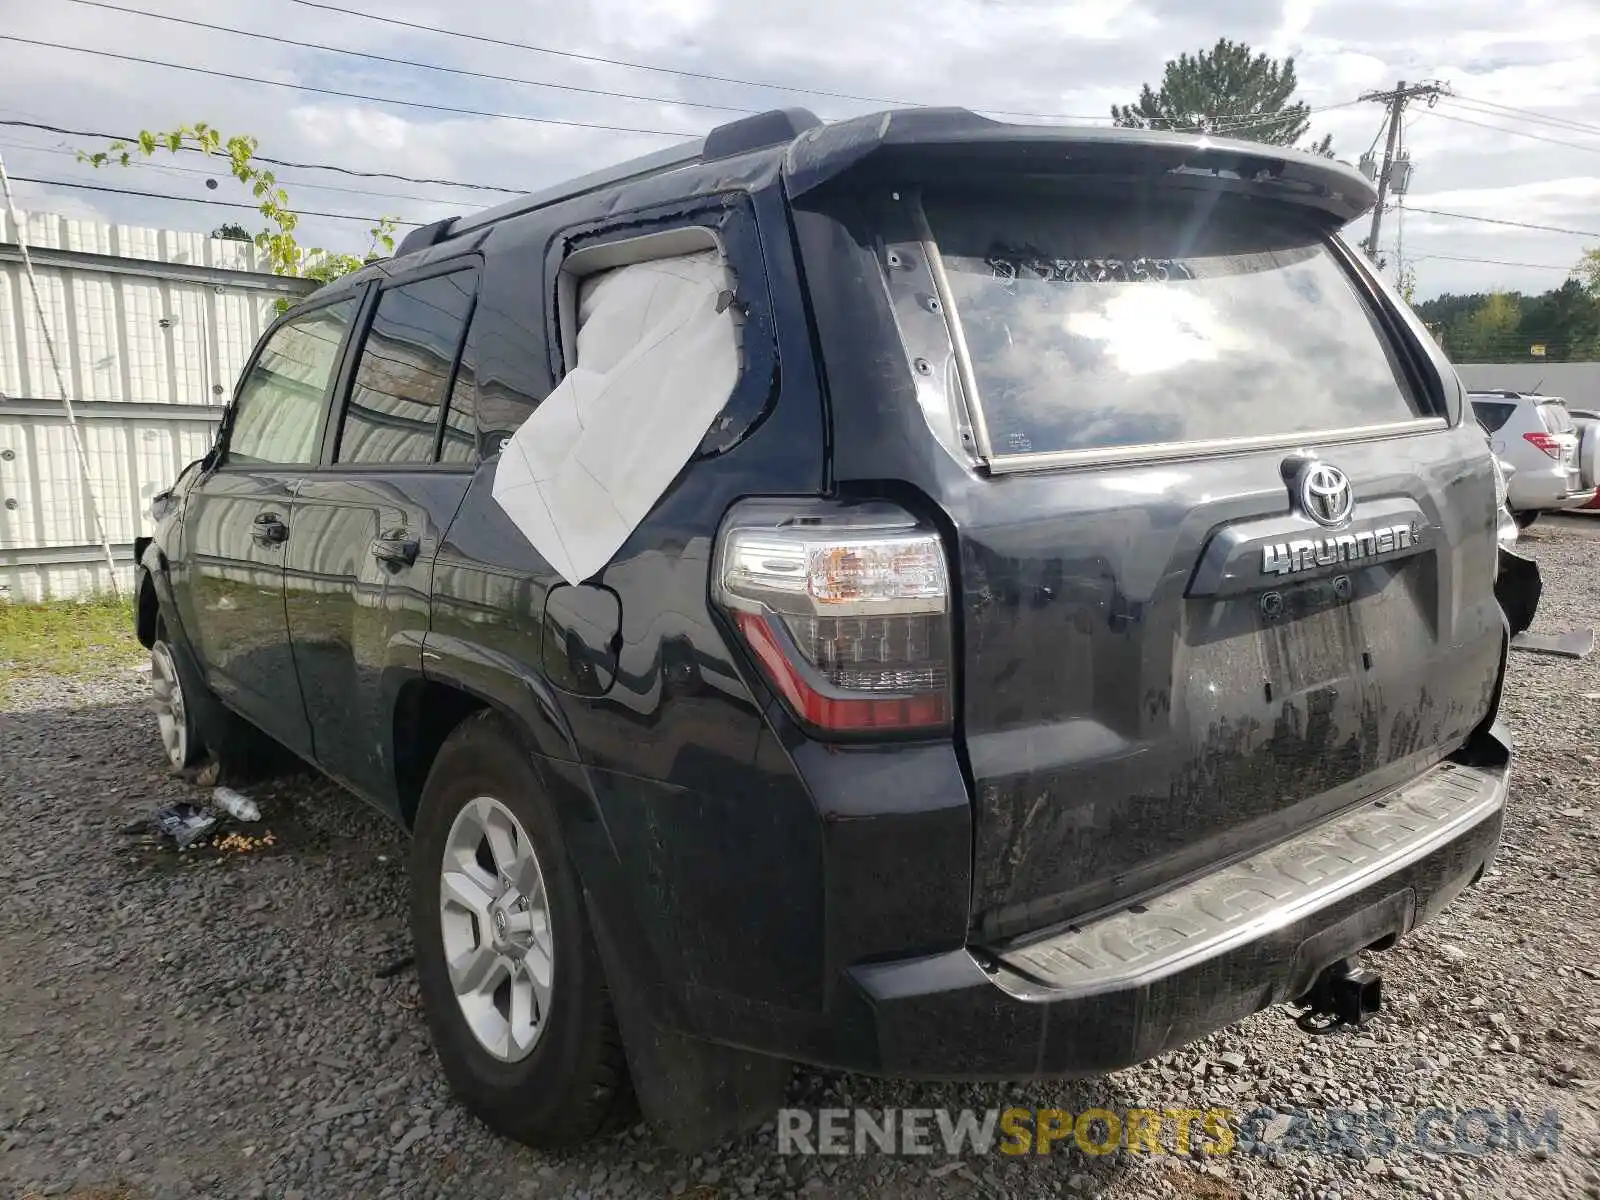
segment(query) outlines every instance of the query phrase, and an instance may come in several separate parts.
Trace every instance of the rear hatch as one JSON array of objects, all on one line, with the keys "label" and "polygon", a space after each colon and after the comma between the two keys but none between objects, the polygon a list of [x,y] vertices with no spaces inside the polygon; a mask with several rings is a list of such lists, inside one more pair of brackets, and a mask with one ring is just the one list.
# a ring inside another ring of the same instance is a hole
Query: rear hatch
[{"label": "rear hatch", "polygon": [[[886,215],[876,249],[928,436],[949,451],[914,480],[947,520],[960,592],[959,731],[975,803],[973,923],[980,940],[1031,932],[1123,904],[1272,842],[1416,775],[1458,747],[1490,707],[1504,639],[1493,595],[1495,506],[1492,468],[1482,432],[1462,407],[1402,313],[1381,303],[1327,228],[1288,203],[1145,185],[1016,186],[927,185],[892,201],[920,205],[913,241]],[[835,389],[836,461],[867,472],[848,428],[868,406],[847,409]],[[945,310],[955,352],[947,371],[928,339],[927,313]]]},{"label": "rear hatch", "polygon": [[1571,492],[1581,491],[1593,484],[1586,484],[1582,472],[1580,458],[1581,437],[1563,399],[1542,399],[1536,403],[1536,410],[1544,427],[1559,445],[1559,460],[1567,476],[1567,489]]}]

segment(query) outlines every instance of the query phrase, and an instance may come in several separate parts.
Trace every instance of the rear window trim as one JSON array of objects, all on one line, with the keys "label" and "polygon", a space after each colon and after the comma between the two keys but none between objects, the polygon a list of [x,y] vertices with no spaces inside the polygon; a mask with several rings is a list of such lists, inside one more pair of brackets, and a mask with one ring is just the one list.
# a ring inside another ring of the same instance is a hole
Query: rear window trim
[{"label": "rear window trim", "polygon": [[[922,252],[926,259],[949,334],[958,377],[955,399],[963,443],[974,465],[993,476],[1065,468],[1133,464],[1319,445],[1381,440],[1449,429],[1450,421],[1436,413],[1396,422],[1275,434],[1005,454],[996,452],[990,437],[974,367],[942,255],[924,209],[920,188],[909,196]],[[1410,393],[1414,401],[1430,407],[1434,398],[1419,378],[1410,340],[1397,331],[1385,306],[1350,263],[1336,237],[1320,233],[1319,238],[1347,279],[1374,327],[1374,334],[1390,342],[1385,348],[1397,373],[1397,384]]]},{"label": "rear window trim", "polygon": [[1293,433],[1178,442],[1148,443],[1100,448],[1000,455],[985,464],[990,474],[999,475],[1073,467],[1096,467],[1110,465],[1129,465],[1260,451],[1384,440],[1449,429],[1446,417],[1430,416],[1400,422]]}]

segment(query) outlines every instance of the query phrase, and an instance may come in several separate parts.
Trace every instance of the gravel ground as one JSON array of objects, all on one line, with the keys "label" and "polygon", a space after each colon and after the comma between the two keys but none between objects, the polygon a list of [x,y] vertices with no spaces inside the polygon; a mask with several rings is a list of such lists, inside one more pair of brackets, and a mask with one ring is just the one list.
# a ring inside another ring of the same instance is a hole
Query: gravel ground
[{"label": "gravel ground", "polygon": [[[703,1157],[665,1151],[641,1128],[573,1154],[544,1156],[496,1139],[449,1099],[427,1041],[406,956],[402,836],[333,787],[305,777],[257,790],[273,845],[181,854],[125,831],[166,801],[205,799],[204,788],[165,772],[139,672],[118,671],[90,679],[23,681],[0,704],[0,1192],[88,1197],[533,1197],[949,1196],[1272,1197],[1309,1198],[1600,1195],[1600,1042],[1596,816],[1600,816],[1600,654],[1581,662],[1516,654],[1505,707],[1521,752],[1502,858],[1495,871],[1437,922],[1385,955],[1386,1015],[1362,1030],[1310,1038],[1280,1011],[1264,1013],[1181,1052],[1092,1084],[924,1085],[797,1071],[791,1094],[796,1106],[1175,1108],[1393,1110],[1399,1145],[1327,1154],[1299,1134],[1323,1125],[1244,1120],[1265,1143],[1255,1154],[970,1156],[808,1158],[775,1154],[772,1129]],[[1600,520],[1543,521],[1524,535],[1546,578],[1537,629],[1554,632],[1597,621]],[[1411,1130],[1432,1106],[1452,1112],[1433,1132],[1451,1144],[1453,1114],[1476,1108],[1560,1117],[1556,1148],[1419,1153]]]}]

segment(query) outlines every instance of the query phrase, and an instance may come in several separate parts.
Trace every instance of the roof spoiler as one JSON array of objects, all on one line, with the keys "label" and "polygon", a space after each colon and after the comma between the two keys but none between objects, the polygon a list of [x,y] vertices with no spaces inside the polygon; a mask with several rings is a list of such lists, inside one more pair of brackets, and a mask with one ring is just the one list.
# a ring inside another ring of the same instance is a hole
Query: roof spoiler
[{"label": "roof spoiler", "polygon": [[1313,153],[1269,144],[1175,132],[1065,125],[1025,125],[994,121],[962,108],[897,110],[824,125],[799,135],[789,148],[784,162],[789,194],[797,197],[849,172],[878,172],[905,185],[970,177],[975,173],[1037,177],[1098,176],[1168,182],[1261,195],[1308,207],[1341,225],[1369,211],[1377,199],[1373,184],[1353,168]]},{"label": "roof spoiler", "polygon": [[826,124],[808,110],[796,108],[761,112],[714,127],[705,137],[631,160],[467,216],[450,217],[413,229],[399,244],[396,255],[407,254],[510,217],[628,181],[787,144],[784,165],[790,196],[800,196],[847,172],[880,168],[901,182],[935,181],[980,172],[1034,176],[1091,174],[1156,178],[1264,195],[1309,207],[1342,224],[1370,210],[1376,199],[1374,186],[1351,167],[1311,153],[1268,144],[1181,133],[1066,125],[1026,125],[999,122],[960,108],[920,108],[897,110]]}]

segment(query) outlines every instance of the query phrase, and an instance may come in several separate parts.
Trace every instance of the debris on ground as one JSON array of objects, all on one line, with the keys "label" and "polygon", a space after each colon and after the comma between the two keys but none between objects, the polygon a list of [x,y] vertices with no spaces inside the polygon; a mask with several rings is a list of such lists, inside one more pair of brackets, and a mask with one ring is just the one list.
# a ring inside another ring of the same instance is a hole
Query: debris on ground
[{"label": "debris on ground", "polygon": [[374,976],[379,979],[388,979],[398,975],[408,968],[414,965],[414,956],[408,953],[392,961],[378,970]]},{"label": "debris on ground", "polygon": [[213,843],[213,848],[224,853],[248,853],[270,848],[276,844],[274,836],[270,831],[258,836],[252,836],[231,832]]},{"label": "debris on ground", "polygon": [[1511,640],[1511,649],[1569,658],[1582,659],[1592,652],[1594,644],[1594,632],[1591,628],[1571,631],[1557,635],[1522,633],[1516,634]]},{"label": "debris on ground", "polygon": [[184,801],[158,809],[154,817],[155,828],[160,835],[173,841],[180,850],[185,849],[211,832],[217,823],[217,817],[203,808]]},{"label": "debris on ground", "polygon": [[212,793],[212,801],[219,808],[236,819],[246,822],[260,821],[261,813],[255,802],[241,793],[231,788],[218,786]]}]

